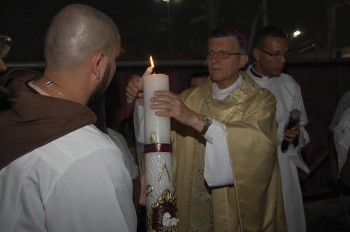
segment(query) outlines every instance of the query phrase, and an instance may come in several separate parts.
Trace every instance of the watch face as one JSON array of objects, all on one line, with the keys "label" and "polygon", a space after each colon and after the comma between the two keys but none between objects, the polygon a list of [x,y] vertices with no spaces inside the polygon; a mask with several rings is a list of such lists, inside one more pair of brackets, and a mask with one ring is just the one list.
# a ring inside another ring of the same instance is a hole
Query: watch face
[{"label": "watch face", "polygon": [[211,118],[204,116],[203,119],[204,123],[207,124],[211,124],[212,122]]}]

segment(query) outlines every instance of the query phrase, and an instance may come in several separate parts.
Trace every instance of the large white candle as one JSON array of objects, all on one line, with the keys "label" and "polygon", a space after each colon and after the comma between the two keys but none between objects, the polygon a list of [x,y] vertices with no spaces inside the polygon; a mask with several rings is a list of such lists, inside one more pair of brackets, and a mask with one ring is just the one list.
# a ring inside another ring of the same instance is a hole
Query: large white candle
[{"label": "large white candle", "polygon": [[[155,115],[156,111],[150,108],[151,103],[150,99],[154,96],[154,92],[159,90],[164,91],[169,91],[169,77],[164,74],[156,74],[146,75],[143,76],[144,96],[145,136],[145,165],[147,189],[147,232],[173,231],[177,231],[177,226],[178,220],[175,216],[176,209],[173,185],[172,166],[172,158],[170,136],[170,118],[157,116]],[[151,66],[154,67],[152,58],[151,60]]]},{"label": "large white candle", "polygon": [[164,74],[153,74],[149,75],[144,75],[144,92],[145,126],[145,144],[170,144],[170,117],[160,117],[155,115],[155,110],[150,109],[150,100],[154,95],[154,91],[160,90],[169,91],[169,77]]}]

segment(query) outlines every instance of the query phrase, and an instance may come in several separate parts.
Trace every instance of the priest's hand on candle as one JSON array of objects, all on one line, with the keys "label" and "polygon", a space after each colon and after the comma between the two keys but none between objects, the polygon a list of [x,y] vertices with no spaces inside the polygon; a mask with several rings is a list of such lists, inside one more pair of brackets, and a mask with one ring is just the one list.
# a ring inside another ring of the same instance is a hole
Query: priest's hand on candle
[{"label": "priest's hand on candle", "polygon": [[128,102],[132,102],[135,98],[137,98],[138,104],[143,106],[144,105],[143,94],[143,87],[140,89],[138,89],[138,82],[140,81],[140,77],[136,75],[133,75],[129,81],[129,82],[126,88],[126,96],[128,100]]},{"label": "priest's hand on candle", "polygon": [[171,117],[183,124],[187,125],[192,127],[199,132],[203,129],[204,124],[203,120],[203,116],[193,111],[186,106],[182,101],[179,96],[172,93],[168,91],[155,91],[154,94],[155,96],[151,98],[151,109],[160,110],[155,113],[158,116],[162,116]]}]

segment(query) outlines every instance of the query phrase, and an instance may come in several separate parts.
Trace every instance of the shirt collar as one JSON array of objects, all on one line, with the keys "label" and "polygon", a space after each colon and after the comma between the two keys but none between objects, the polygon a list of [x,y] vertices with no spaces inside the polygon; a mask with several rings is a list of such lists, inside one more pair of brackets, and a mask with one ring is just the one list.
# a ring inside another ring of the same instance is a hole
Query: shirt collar
[{"label": "shirt collar", "polygon": [[239,87],[243,81],[241,74],[239,74],[239,76],[235,82],[230,86],[227,88],[223,89],[219,89],[219,88],[216,83],[213,83],[212,88],[213,97],[216,99],[221,100],[222,100],[228,95]]},{"label": "shirt collar", "polygon": [[264,79],[268,78],[272,78],[274,76],[264,76],[256,72],[252,64],[251,68],[251,72],[255,77],[260,78],[264,78]]}]

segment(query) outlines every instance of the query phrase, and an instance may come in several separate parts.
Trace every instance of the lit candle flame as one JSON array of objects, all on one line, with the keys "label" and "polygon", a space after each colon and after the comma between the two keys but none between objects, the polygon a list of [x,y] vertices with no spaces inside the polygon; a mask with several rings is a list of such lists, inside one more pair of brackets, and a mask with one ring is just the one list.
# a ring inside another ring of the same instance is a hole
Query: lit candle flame
[{"label": "lit candle flame", "polygon": [[150,58],[150,62],[152,67],[154,67],[154,63],[151,55]]}]

